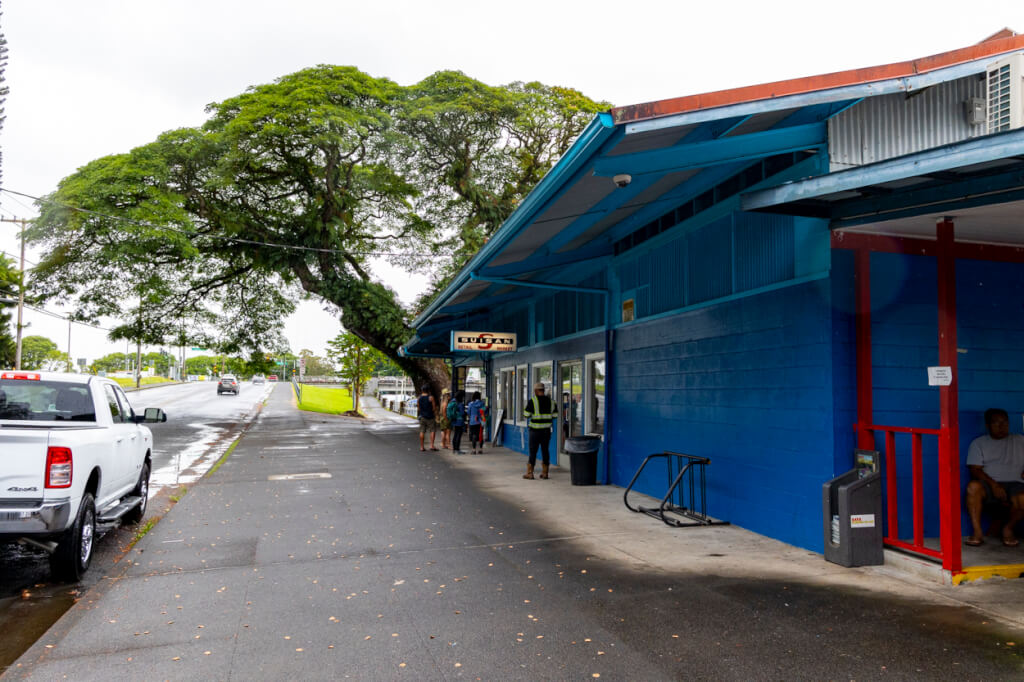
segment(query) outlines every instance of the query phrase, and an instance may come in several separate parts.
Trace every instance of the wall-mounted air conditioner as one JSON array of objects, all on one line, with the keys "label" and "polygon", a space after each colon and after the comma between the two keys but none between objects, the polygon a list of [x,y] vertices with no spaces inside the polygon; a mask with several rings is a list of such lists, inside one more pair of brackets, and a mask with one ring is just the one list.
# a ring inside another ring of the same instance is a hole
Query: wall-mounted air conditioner
[{"label": "wall-mounted air conditioner", "polygon": [[986,74],[987,92],[987,110],[988,132],[992,133],[1024,127],[1024,53],[1016,53],[1003,58],[988,66]]}]

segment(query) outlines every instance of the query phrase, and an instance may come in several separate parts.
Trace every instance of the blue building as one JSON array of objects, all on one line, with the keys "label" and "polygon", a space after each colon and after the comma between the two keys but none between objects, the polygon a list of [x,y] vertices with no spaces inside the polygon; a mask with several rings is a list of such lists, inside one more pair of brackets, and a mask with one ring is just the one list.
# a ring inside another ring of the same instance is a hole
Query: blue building
[{"label": "blue building", "polygon": [[[417,319],[407,352],[451,356],[459,364],[483,359],[492,409],[502,420],[505,446],[526,452],[522,406],[534,381],[545,382],[560,403],[553,452],[563,452],[565,437],[588,434],[602,436],[598,482],[626,486],[647,454],[670,450],[708,457],[708,513],[770,537],[818,551],[823,549],[821,483],[851,468],[854,447],[881,450],[886,492],[886,544],[939,561],[955,578],[973,577],[960,555],[966,445],[984,430],[980,414],[991,405],[1005,407],[1018,431],[1024,411],[1024,50],[1024,37],[1004,31],[977,45],[917,60],[618,108],[598,116],[492,239]],[[485,330],[518,335],[516,352],[475,355],[451,351],[455,330]],[[663,471],[639,479],[636,489],[660,497],[668,486]],[[929,385],[929,367],[947,367],[948,385]]]}]

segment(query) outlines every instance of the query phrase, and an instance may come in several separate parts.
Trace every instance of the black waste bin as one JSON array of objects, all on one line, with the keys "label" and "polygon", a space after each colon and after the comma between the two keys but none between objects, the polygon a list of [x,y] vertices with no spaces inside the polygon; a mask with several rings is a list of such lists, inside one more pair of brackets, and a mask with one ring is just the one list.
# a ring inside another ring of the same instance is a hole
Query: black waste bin
[{"label": "black waste bin", "polygon": [[600,437],[589,436],[572,437],[565,440],[565,449],[570,457],[570,475],[572,485],[595,485],[597,472],[597,453],[602,442]]},{"label": "black waste bin", "polygon": [[877,472],[868,472],[858,468],[850,471],[823,484],[824,541],[824,557],[828,561],[849,567],[856,566],[879,565],[884,563],[883,545],[882,490],[881,474]]}]

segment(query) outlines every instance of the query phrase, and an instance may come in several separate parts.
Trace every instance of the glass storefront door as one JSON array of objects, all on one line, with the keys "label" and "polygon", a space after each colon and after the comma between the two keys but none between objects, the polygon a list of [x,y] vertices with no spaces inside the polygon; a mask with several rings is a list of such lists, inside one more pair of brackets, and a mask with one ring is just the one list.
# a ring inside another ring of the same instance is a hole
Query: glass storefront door
[{"label": "glass storefront door", "polygon": [[564,442],[566,438],[579,436],[583,436],[582,407],[583,392],[582,377],[582,361],[574,361],[559,364],[560,382],[559,404],[560,410],[560,438],[559,442],[560,450],[564,451]]}]

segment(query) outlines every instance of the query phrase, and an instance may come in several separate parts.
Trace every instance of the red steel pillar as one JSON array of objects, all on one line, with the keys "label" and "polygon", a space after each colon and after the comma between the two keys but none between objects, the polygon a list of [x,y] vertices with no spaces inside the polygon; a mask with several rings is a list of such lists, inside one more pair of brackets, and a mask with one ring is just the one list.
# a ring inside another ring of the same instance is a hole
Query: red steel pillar
[{"label": "red steel pillar", "polygon": [[960,518],[960,479],[958,411],[957,332],[954,224],[950,218],[944,218],[937,223],[937,247],[936,251],[938,310],[938,335],[939,365],[950,367],[952,379],[951,385],[940,387],[941,434],[939,441],[939,468],[940,538],[944,569],[956,573],[962,569]]},{"label": "red steel pillar", "polygon": [[874,434],[865,427],[873,425],[871,329],[871,302],[870,265],[871,251],[865,247],[855,252],[855,297],[855,309],[857,417],[858,422],[857,439],[859,448],[871,450],[875,449]]}]

